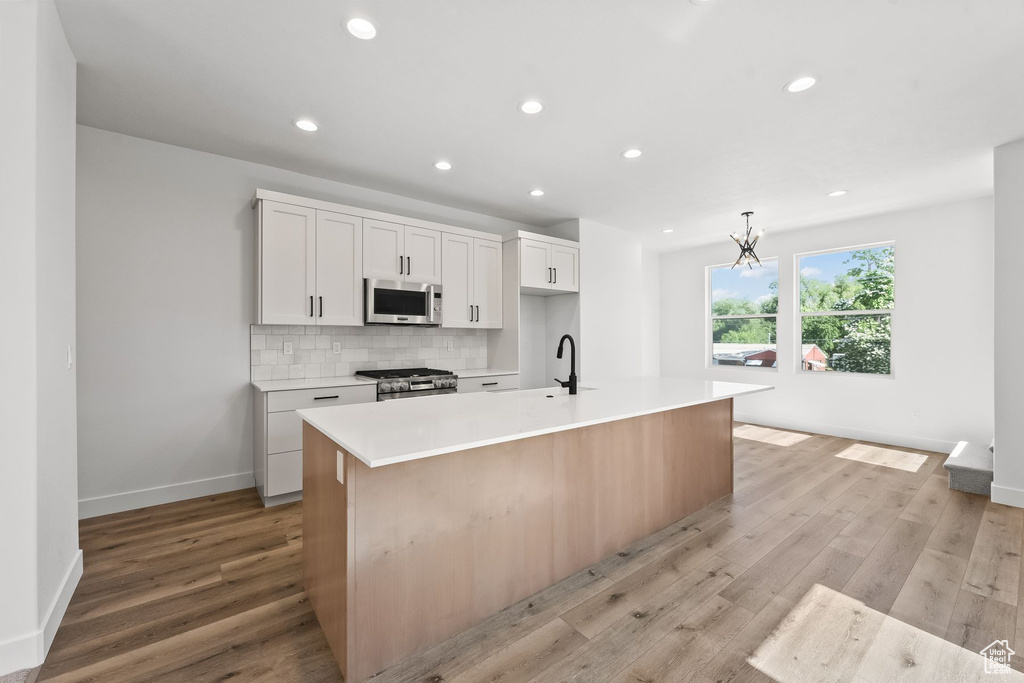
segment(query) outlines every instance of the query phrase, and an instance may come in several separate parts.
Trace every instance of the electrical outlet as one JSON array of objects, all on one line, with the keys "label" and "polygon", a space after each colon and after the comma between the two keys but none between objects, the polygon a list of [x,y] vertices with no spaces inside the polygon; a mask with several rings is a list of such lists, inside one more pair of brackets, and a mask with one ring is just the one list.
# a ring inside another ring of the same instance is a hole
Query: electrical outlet
[{"label": "electrical outlet", "polygon": [[332,345],[332,350],[334,354],[341,354],[342,350],[342,346],[341,342],[334,341]]},{"label": "electrical outlet", "polygon": [[523,350],[527,350],[529,349],[529,345],[528,341],[524,339],[522,342],[522,348]]},{"label": "electrical outlet", "polygon": [[71,370],[73,365],[72,347],[68,344],[66,352],[66,369]]},{"label": "electrical outlet", "polygon": [[919,419],[921,416],[921,408],[919,407],[912,407],[911,409],[912,417],[915,419]]},{"label": "electrical outlet", "polygon": [[454,351],[454,341],[452,340],[448,340],[446,344],[446,350],[449,351]]},{"label": "electrical outlet", "polygon": [[293,342],[287,341],[283,343],[283,354],[287,356],[293,355],[294,349]]}]

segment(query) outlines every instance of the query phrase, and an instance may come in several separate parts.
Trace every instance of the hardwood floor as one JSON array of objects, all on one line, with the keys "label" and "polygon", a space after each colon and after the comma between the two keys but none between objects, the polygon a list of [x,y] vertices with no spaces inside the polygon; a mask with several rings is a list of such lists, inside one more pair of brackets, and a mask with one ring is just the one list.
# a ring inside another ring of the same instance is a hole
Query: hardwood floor
[{"label": "hardwood floor", "polygon": [[[1021,563],[1024,511],[947,489],[942,455],[747,425],[736,425],[736,492],[373,678],[373,682],[533,682],[778,681],[987,681],[979,650],[995,640],[1024,641],[1024,574]],[[301,502],[264,510],[253,489],[82,521],[80,525],[86,570],[39,676],[39,681],[338,681],[341,677],[301,585]],[[1024,680],[1015,672],[999,680]]]}]

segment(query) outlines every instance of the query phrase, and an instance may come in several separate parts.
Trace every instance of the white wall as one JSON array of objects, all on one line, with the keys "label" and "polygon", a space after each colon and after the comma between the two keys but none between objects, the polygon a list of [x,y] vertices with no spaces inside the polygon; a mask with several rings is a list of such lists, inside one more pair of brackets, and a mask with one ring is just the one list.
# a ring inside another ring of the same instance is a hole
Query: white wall
[{"label": "white wall", "polygon": [[78,192],[79,445],[81,514],[88,516],[252,485],[252,401],[249,386],[249,329],[253,307],[253,217],[249,201],[259,187],[499,233],[536,228],[474,213],[86,127],[79,127]]},{"label": "white wall", "polygon": [[[774,384],[777,390],[736,400],[737,419],[946,452],[961,438],[987,444],[993,432],[993,207],[991,197],[774,234],[769,231],[759,246],[759,256],[780,259],[779,370],[707,366],[710,354],[706,302],[705,267],[733,261],[736,248],[723,227],[723,239],[714,245],[661,255],[661,367],[664,375]],[[893,378],[798,371],[796,348],[798,337],[795,309],[794,255],[803,252],[860,245],[889,240],[896,240],[896,311],[893,321]],[[912,406],[921,408],[921,418],[912,418]]]},{"label": "white wall", "polygon": [[644,279],[642,275],[642,249],[639,239],[629,232],[580,218],[580,339],[579,360],[581,377],[608,378],[639,376],[643,373],[643,317],[640,303],[644,297]]},{"label": "white wall", "polygon": [[995,430],[997,441],[994,459],[994,478],[991,495],[994,501],[1024,507],[1024,423],[1020,409],[1024,404],[1024,368],[1018,363],[1008,362],[1007,358],[1024,338],[1024,306],[1022,296],[1024,289],[1024,272],[1019,254],[1021,237],[1024,230],[1024,140],[995,148],[994,188],[995,216],[995,338],[992,350],[1001,361],[995,379]]},{"label": "white wall", "polygon": [[660,293],[660,253],[644,250],[641,255],[641,330],[642,341],[641,372],[643,376],[657,376],[661,374],[660,355],[660,330],[661,326]]},{"label": "white wall", "polygon": [[0,314],[10,323],[0,335],[0,353],[9,359],[0,388],[0,471],[4,561],[0,565],[0,675],[41,664],[83,569],[78,545],[77,506],[75,371],[66,367],[65,353],[75,340],[75,120],[76,65],[52,2],[0,2],[0,156],[0,219],[3,247],[0,251]]}]

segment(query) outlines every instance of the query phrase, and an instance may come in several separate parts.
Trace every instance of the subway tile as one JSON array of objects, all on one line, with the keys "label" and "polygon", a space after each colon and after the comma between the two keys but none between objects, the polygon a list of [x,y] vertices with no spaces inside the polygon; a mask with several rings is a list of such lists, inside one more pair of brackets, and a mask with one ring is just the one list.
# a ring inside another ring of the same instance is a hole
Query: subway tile
[{"label": "subway tile", "polygon": [[386,337],[380,335],[376,335],[372,337],[372,344],[371,348],[378,349],[385,348]]},{"label": "subway tile", "polygon": [[331,337],[327,335],[317,335],[315,339],[315,349],[326,349],[331,348]]},{"label": "subway tile", "polygon": [[283,339],[282,335],[265,335],[265,349],[275,349],[279,350],[283,348]]},{"label": "subway tile", "polygon": [[266,335],[251,335],[250,340],[250,346],[251,350],[259,350],[266,349]]},{"label": "subway tile", "polygon": [[305,326],[300,325],[296,326],[297,325],[293,325],[288,327],[288,334],[297,335],[301,335],[305,333]]},{"label": "subway tile", "polygon": [[271,368],[271,379],[275,380],[284,379],[288,379],[291,366],[279,365],[281,366],[267,366]]},{"label": "subway tile", "polygon": [[261,356],[259,350],[250,350],[250,364],[253,366],[257,366],[261,364]]},{"label": "subway tile", "polygon": [[317,349],[310,352],[310,360],[307,362],[314,363],[326,363],[326,352],[321,349]]},{"label": "subway tile", "polygon": [[251,325],[252,330],[251,334],[256,334],[263,335],[272,334],[272,326],[268,325]]},{"label": "subway tile", "polygon": [[320,377],[332,377],[336,376],[335,363],[322,363],[320,366]]},{"label": "subway tile", "polygon": [[273,366],[253,366],[251,372],[251,379],[254,381],[270,380]]},{"label": "subway tile", "polygon": [[303,334],[299,339],[298,348],[303,349],[312,349],[316,348],[316,336],[312,334]]},{"label": "subway tile", "polygon": [[293,364],[295,365],[288,366],[289,370],[288,377],[290,379],[301,379],[305,377],[304,370],[305,366],[301,365]]},{"label": "subway tile", "polygon": [[343,349],[342,355],[342,359],[347,362],[368,360],[369,354],[369,350],[365,349]]},{"label": "subway tile", "polygon": [[260,365],[274,365],[278,364],[278,354],[276,350],[260,350]]},{"label": "subway tile", "polygon": [[393,349],[398,347],[398,342],[399,338],[395,336],[391,336],[389,335],[386,339],[386,345],[385,343],[386,348],[390,348]]},{"label": "subway tile", "polygon": [[289,333],[289,327],[286,325],[272,325],[272,334],[277,335],[283,335]]},{"label": "subway tile", "polygon": [[335,366],[335,376],[342,377],[351,375],[353,372],[351,364],[343,362],[338,362],[334,364]]},{"label": "subway tile", "polygon": [[293,357],[293,362],[295,363],[304,364],[312,362],[311,357],[313,351],[300,349],[294,352]]},{"label": "subway tile", "polygon": [[320,377],[320,372],[321,368],[320,364],[307,364],[303,366],[305,369],[305,378],[315,378]]}]

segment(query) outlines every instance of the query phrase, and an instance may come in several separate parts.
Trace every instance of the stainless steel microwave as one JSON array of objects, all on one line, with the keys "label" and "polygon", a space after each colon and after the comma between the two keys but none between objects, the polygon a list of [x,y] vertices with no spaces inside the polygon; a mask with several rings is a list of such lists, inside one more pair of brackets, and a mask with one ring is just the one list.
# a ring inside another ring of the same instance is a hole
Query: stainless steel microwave
[{"label": "stainless steel microwave", "polygon": [[373,279],[365,279],[365,324],[440,326],[441,322],[442,302],[442,286]]}]

